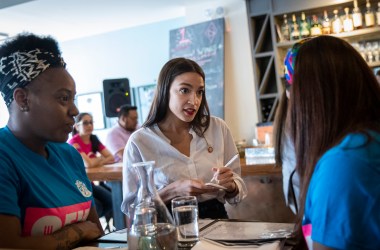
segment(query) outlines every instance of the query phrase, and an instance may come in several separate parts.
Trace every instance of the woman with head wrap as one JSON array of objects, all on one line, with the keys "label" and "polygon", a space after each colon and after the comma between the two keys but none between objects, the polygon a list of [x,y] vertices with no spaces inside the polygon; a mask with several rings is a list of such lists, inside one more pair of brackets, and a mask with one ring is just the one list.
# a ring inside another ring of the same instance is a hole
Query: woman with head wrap
[{"label": "woman with head wrap", "polygon": [[[299,179],[299,175],[296,171],[294,145],[290,138],[288,110],[289,104],[288,98],[293,80],[295,58],[296,58],[298,51],[297,47],[296,49],[289,50],[284,61],[285,71],[285,86],[276,113],[274,124],[274,131],[275,151],[276,165],[282,168],[283,180],[283,189],[285,201],[287,205],[295,215],[298,213],[299,201],[299,192],[300,186]],[[308,40],[306,39],[300,42],[300,44]]]},{"label": "woman with head wrap", "polygon": [[292,60],[294,66],[290,83],[289,100],[289,134],[295,149],[296,161],[296,170],[300,177],[300,205],[298,213],[297,231],[308,244],[309,249],[380,249],[380,184],[380,87],[373,72],[358,52],[349,44],[343,40],[330,36],[320,36],[303,42],[295,44],[289,54],[296,54]]},{"label": "woman with head wrap", "polygon": [[67,71],[56,41],[49,37],[39,37],[32,34],[21,34],[4,43],[0,48],[0,90],[8,108],[9,118],[7,125],[0,130],[0,248],[39,249],[73,248],[80,242],[97,238],[103,233],[96,212],[92,195],[91,184],[86,175],[82,159],[78,152],[66,142],[74,124],[74,117],[79,113],[74,103],[75,89],[75,82]]}]

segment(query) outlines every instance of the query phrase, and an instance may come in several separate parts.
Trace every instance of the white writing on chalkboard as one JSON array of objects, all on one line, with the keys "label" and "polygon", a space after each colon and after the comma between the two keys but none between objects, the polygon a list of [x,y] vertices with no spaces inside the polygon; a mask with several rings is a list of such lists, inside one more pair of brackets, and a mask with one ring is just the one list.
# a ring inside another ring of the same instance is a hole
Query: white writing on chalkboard
[{"label": "white writing on chalkboard", "polygon": [[211,114],[224,119],[224,18],[213,20],[176,29],[170,31],[170,58],[184,57],[196,61],[202,68],[206,76],[206,80],[205,84],[206,88],[206,96]]}]

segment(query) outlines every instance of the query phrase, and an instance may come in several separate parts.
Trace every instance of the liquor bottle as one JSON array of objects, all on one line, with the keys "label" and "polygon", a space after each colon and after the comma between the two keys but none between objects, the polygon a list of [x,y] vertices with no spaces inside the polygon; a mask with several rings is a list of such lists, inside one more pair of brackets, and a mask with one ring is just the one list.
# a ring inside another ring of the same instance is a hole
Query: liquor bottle
[{"label": "liquor bottle", "polygon": [[366,42],[365,47],[367,59],[366,61],[369,63],[373,63],[374,58],[373,53],[372,43],[370,42]]},{"label": "liquor bottle", "polygon": [[300,37],[299,26],[298,26],[295,14],[292,15],[292,20],[293,22],[291,26],[291,40],[298,40]]},{"label": "liquor bottle", "polygon": [[331,34],[331,23],[326,10],[324,10],[324,16],[322,24],[322,34]]},{"label": "liquor bottle", "polygon": [[332,23],[332,33],[333,33],[337,34],[342,32],[343,25],[341,20],[338,15],[338,10],[334,10],[333,13],[334,13],[334,17]]},{"label": "liquor bottle", "polygon": [[379,25],[380,27],[380,2],[378,2],[378,8],[376,12],[376,17],[377,25]]},{"label": "liquor bottle", "polygon": [[290,29],[287,18],[287,14],[284,14],[283,17],[283,23],[281,27],[281,31],[283,38],[283,40],[288,41],[290,40]]},{"label": "liquor bottle", "polygon": [[306,20],[305,13],[303,12],[301,13],[301,17],[300,32],[301,38],[306,38],[310,36],[310,30],[308,22]]},{"label": "liquor bottle", "polygon": [[345,16],[343,22],[343,28],[344,32],[349,32],[354,30],[353,21],[350,16],[349,13],[349,9],[348,7],[344,8],[345,14]]},{"label": "liquor bottle", "polygon": [[367,0],[366,4],[365,21],[366,27],[373,27],[375,24],[375,17],[374,13],[371,8],[371,4],[370,4],[369,0]]},{"label": "liquor bottle", "polygon": [[315,15],[313,15],[312,18],[312,23],[310,31],[310,35],[313,36],[323,35],[322,34],[322,26],[319,21],[317,16]]},{"label": "liquor bottle", "polygon": [[358,6],[357,0],[354,0],[354,7],[352,12],[352,16],[354,29],[359,29],[363,27],[363,23],[362,20],[363,20],[361,11]]}]

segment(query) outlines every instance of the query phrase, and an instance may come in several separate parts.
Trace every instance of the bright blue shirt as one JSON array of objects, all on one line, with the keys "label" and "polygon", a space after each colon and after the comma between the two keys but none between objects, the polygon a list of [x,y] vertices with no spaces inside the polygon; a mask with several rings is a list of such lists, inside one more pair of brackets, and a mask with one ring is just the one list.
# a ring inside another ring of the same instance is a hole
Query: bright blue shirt
[{"label": "bright blue shirt", "polygon": [[93,202],[91,184],[87,177],[82,159],[76,149],[66,143],[47,143],[46,148],[48,155],[48,159],[32,151],[19,141],[7,127],[0,129],[0,214],[13,215],[19,217],[22,227],[23,236],[51,234],[68,224],[86,220]]},{"label": "bright blue shirt", "polygon": [[380,249],[380,134],[372,132],[373,140],[369,141],[364,134],[350,134],[344,138],[340,144],[327,151],[321,158],[317,164],[310,183],[306,199],[303,226],[304,235],[307,241],[310,249],[313,241],[332,248],[339,249]]}]

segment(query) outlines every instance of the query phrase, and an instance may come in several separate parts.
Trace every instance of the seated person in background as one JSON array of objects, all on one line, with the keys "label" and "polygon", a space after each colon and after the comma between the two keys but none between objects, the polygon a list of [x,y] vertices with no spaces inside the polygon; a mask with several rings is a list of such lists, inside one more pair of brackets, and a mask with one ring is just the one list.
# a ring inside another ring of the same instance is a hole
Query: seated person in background
[{"label": "seated person in background", "polygon": [[[232,136],[229,129],[224,121],[215,117],[211,117],[205,94],[205,75],[201,67],[193,61],[185,58],[175,58],[165,64],[160,73],[154,99],[147,120],[143,126],[131,135],[124,152],[123,167],[123,198],[122,211],[128,214],[128,207],[135,197],[136,185],[135,176],[131,170],[133,163],[145,161],[155,161],[154,180],[160,197],[170,210],[170,204],[172,199],[179,196],[193,195],[198,197],[199,218],[228,218],[224,205],[225,201],[234,204],[239,203],[248,193],[244,182],[240,176],[241,169],[239,159],[235,160],[229,167],[222,167],[238,152]],[[226,190],[204,185],[214,177]]]},{"label": "seated person in background", "polygon": [[301,180],[300,203],[297,227],[299,235],[306,240],[309,249],[380,249],[380,125],[380,87],[371,69],[357,51],[347,41],[331,36],[321,36],[296,43],[286,56],[293,66],[294,72],[289,93],[289,133],[295,149],[297,171]]},{"label": "seated person in background", "polygon": [[72,249],[79,243],[97,238],[103,233],[94,204],[91,185],[87,177],[81,157],[75,149],[68,145],[66,141],[74,123],[74,117],[78,114],[78,110],[74,103],[74,99],[76,92],[75,82],[66,69],[57,42],[50,37],[41,37],[27,33],[12,37],[0,46],[0,90],[9,112],[9,119],[7,125],[0,129],[0,248],[37,249]]},{"label": "seated person in background", "polygon": [[[81,113],[76,116],[74,128],[72,134],[72,138],[68,142],[76,148],[82,156],[84,163],[87,168],[99,167],[105,164],[109,164],[114,162],[114,158],[110,152],[99,140],[97,136],[92,134],[94,128],[92,115],[88,113]],[[98,158],[97,153],[101,154]]]},{"label": "seated person in background", "polygon": [[114,157],[116,162],[122,162],[124,149],[130,136],[136,129],[138,121],[137,107],[129,105],[122,105],[118,113],[118,121],[110,130],[107,135],[106,141],[106,145]]},{"label": "seated person in background", "polygon": [[[93,120],[92,116],[88,113],[81,113],[76,116],[75,121],[73,132],[73,137],[69,140],[69,144],[73,145],[74,148],[76,148],[82,157],[85,165],[88,168],[92,168],[101,166],[105,164],[114,162],[114,158],[104,145],[100,142],[97,136],[92,134],[93,130]],[[96,209],[99,217],[106,216],[107,223],[112,216],[112,197],[111,190],[104,183],[100,183],[100,185],[94,185],[92,182],[93,194],[96,205]],[[99,158],[97,155],[98,151],[100,154]]]}]

